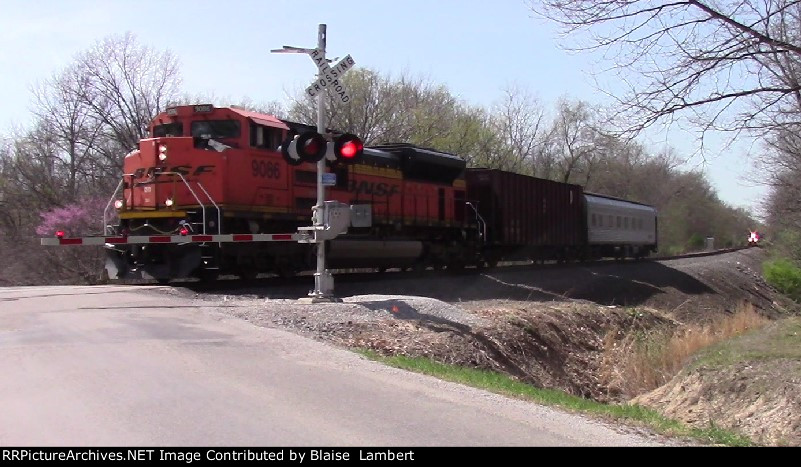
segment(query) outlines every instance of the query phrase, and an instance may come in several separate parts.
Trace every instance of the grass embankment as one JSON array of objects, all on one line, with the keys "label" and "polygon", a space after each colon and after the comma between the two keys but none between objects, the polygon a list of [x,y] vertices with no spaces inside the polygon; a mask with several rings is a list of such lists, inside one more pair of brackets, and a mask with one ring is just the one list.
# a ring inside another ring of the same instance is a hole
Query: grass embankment
[{"label": "grass embankment", "polygon": [[791,298],[796,301],[801,301],[801,269],[796,264],[789,260],[784,258],[779,258],[763,262],[763,274],[766,281]]},{"label": "grass embankment", "polygon": [[702,429],[688,427],[680,422],[663,416],[656,411],[636,405],[605,404],[571,395],[561,391],[540,388],[524,383],[505,375],[495,372],[444,364],[423,357],[383,356],[371,350],[361,350],[360,353],[373,360],[395,367],[424,374],[505,395],[588,414],[597,415],[622,421],[637,422],[664,434],[688,437],[707,442],[729,446],[747,446],[752,444],[750,440],[736,433],[713,426]]},{"label": "grass embankment", "polygon": [[692,363],[691,368],[705,367],[716,368],[733,365],[742,362],[755,362],[782,359],[801,360],[801,317],[790,317],[773,322],[758,331],[745,334],[710,347],[700,352],[697,359]]},{"label": "grass embankment", "polygon": [[643,330],[626,333],[620,329],[607,333],[604,340],[604,353],[601,368],[601,379],[607,388],[612,388],[629,397],[634,397],[660,387],[680,372],[690,361],[693,356],[703,349],[767,325],[770,321],[755,311],[751,303],[742,303],[734,313],[705,324],[688,323],[672,329]]}]

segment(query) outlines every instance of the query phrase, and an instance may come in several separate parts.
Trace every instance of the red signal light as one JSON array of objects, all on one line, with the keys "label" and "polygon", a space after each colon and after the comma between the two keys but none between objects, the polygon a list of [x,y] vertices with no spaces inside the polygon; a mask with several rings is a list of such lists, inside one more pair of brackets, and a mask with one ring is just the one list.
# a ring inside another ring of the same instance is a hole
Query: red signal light
[{"label": "red signal light", "polygon": [[180,232],[180,235],[184,236],[188,235],[189,231],[186,227],[185,226],[181,228],[179,232]]},{"label": "red signal light", "polygon": [[350,159],[354,158],[363,148],[363,145],[359,144],[354,141],[347,141],[341,148],[340,152],[343,158]]},{"label": "red signal light", "polygon": [[360,138],[352,134],[344,134],[337,139],[334,146],[334,152],[337,159],[350,163],[355,163],[360,159],[364,149],[364,144]]},{"label": "red signal light", "polygon": [[62,230],[57,230],[55,234],[58,239],[62,239],[65,235],[65,232]]}]

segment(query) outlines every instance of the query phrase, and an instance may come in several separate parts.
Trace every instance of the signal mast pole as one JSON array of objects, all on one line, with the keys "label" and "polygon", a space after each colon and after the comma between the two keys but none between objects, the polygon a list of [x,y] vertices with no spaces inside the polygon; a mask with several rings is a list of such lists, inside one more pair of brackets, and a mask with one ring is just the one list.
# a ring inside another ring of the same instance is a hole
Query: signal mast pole
[{"label": "signal mast pole", "polygon": [[[316,242],[317,254],[317,261],[315,277],[315,289],[308,294],[315,301],[329,301],[333,299],[334,280],[332,275],[325,268],[325,240]],[[318,228],[324,228],[323,212],[325,199],[325,187],[322,180],[325,169],[325,156],[317,164],[317,203],[315,209],[313,223]],[[317,93],[317,132],[324,135],[326,130],[324,93]],[[318,24],[318,49],[322,55],[322,59],[326,60],[326,24]],[[322,70],[318,70],[318,79],[325,79]]]},{"label": "signal mast pole", "polygon": [[[315,289],[309,292],[309,296],[312,302],[321,302],[338,301],[333,295],[334,283],[333,276],[325,269],[325,240],[320,239],[315,242],[317,261],[315,277]],[[313,211],[313,226],[322,231],[325,227],[324,222],[325,188],[323,184],[323,175],[325,171],[325,156],[317,164],[317,201]],[[326,34],[326,24],[318,24],[318,40],[317,49],[308,49],[289,46],[285,46],[281,49],[270,50],[274,53],[298,53],[311,54],[315,52],[322,54],[322,60],[325,64]],[[326,131],[324,92],[316,94],[318,112],[317,119],[317,132],[323,136]],[[323,70],[318,66],[318,81],[326,82]]]}]

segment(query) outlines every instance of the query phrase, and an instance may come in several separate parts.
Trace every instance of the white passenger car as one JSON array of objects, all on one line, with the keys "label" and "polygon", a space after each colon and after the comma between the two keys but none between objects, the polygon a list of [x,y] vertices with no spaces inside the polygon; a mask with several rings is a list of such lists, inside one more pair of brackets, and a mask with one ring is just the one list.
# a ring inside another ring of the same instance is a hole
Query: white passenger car
[{"label": "white passenger car", "polygon": [[657,249],[657,212],[654,207],[647,205],[594,194],[585,193],[586,207],[587,242],[592,256],[601,257],[605,256],[622,257],[642,257]]}]

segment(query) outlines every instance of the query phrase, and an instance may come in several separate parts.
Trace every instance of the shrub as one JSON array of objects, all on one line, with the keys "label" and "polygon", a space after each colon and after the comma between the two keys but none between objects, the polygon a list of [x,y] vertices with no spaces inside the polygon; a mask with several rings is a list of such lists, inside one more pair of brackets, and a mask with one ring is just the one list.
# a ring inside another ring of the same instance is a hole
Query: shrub
[{"label": "shrub", "polygon": [[[28,283],[43,284],[66,283],[96,283],[102,280],[104,252],[102,247],[71,246],[69,247],[37,247],[33,253],[38,263],[30,277],[26,278]],[[49,237],[59,230],[65,231],[66,236],[102,235],[102,217],[107,201],[97,198],[85,198],[80,201],[39,213],[42,221],[35,230],[37,235]],[[28,264],[32,264],[34,258],[28,258]]]},{"label": "shrub", "polygon": [[688,249],[691,251],[696,250],[703,249],[705,245],[705,237],[697,233],[692,235],[688,241]]},{"label": "shrub", "polygon": [[69,204],[63,207],[56,208],[40,213],[42,221],[36,229],[37,234],[43,236],[52,236],[57,230],[63,230],[69,236],[102,232],[101,222],[106,201],[99,198],[86,198],[77,202]]},{"label": "shrub", "polygon": [[767,282],[774,286],[781,292],[789,296],[794,300],[801,301],[801,269],[788,259],[781,258],[764,262],[763,265],[763,274]]}]

